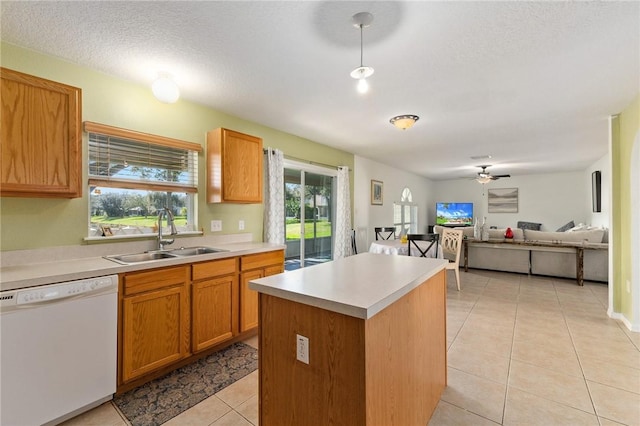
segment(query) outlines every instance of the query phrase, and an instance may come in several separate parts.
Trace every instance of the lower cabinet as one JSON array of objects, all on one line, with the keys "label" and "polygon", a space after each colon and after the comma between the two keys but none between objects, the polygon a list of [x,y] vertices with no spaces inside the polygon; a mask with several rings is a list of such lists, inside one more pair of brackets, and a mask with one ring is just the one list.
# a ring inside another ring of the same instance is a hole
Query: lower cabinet
[{"label": "lower cabinet", "polygon": [[190,275],[188,266],[180,266],[133,273],[125,273],[122,278],[121,363],[121,382],[126,382],[173,363],[189,355],[189,326],[190,322],[188,284]]},{"label": "lower cabinet", "polygon": [[157,376],[177,363],[188,363],[188,359],[233,339],[244,332],[254,330],[258,323],[258,294],[247,287],[250,280],[282,272],[284,268],[284,250],[248,255],[120,274],[120,287],[118,392],[127,390]]},{"label": "lower cabinet", "polygon": [[240,332],[251,330],[258,326],[258,293],[249,288],[249,282],[255,279],[277,274],[284,271],[284,250],[242,256],[240,260],[241,273],[240,294]]},{"label": "lower cabinet", "polygon": [[206,349],[231,338],[238,333],[238,317],[237,313],[238,299],[238,290],[237,257],[194,264],[192,266],[193,283],[192,288],[192,333],[191,348],[194,353]]}]

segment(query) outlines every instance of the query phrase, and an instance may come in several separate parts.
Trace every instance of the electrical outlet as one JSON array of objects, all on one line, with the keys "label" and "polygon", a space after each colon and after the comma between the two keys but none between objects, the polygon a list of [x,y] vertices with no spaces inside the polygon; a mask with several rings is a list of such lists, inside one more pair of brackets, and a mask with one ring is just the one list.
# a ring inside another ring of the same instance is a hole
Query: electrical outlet
[{"label": "electrical outlet", "polygon": [[243,220],[239,220],[238,226],[239,230],[244,230],[245,228],[245,221]]},{"label": "electrical outlet", "polygon": [[309,340],[306,336],[296,335],[296,340],[297,354],[296,356],[297,360],[309,365]]},{"label": "electrical outlet", "polygon": [[215,232],[222,231],[222,221],[220,220],[212,220],[211,223],[211,232]]}]

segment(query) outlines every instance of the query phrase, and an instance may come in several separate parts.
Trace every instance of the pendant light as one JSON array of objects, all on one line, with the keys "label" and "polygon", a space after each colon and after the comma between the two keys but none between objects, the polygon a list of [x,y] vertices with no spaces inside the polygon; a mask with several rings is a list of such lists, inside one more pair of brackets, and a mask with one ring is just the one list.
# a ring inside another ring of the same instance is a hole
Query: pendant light
[{"label": "pendant light", "polygon": [[374,73],[374,69],[371,67],[363,65],[363,28],[369,26],[373,20],[373,14],[366,12],[360,12],[352,16],[353,25],[360,30],[361,45],[360,48],[361,53],[360,57],[361,61],[360,66],[356,68],[350,73],[351,77],[358,80],[357,89],[359,93],[363,94],[367,92],[369,87],[368,82],[365,80]]}]

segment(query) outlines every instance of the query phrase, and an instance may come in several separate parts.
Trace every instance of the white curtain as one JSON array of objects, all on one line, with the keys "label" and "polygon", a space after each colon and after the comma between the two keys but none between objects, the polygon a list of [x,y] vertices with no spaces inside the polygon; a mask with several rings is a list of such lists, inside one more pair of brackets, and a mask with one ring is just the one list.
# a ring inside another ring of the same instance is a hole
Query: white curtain
[{"label": "white curtain", "polygon": [[337,186],[335,230],[334,249],[333,258],[338,259],[352,255],[351,234],[352,236],[351,223],[350,187],[349,180],[349,168],[345,166],[338,167]]},{"label": "white curtain", "polygon": [[283,152],[277,149],[267,148],[265,155],[265,188],[264,195],[265,201],[264,224],[264,242],[282,244],[284,244],[285,239],[284,230],[285,224],[284,201],[284,163]]}]

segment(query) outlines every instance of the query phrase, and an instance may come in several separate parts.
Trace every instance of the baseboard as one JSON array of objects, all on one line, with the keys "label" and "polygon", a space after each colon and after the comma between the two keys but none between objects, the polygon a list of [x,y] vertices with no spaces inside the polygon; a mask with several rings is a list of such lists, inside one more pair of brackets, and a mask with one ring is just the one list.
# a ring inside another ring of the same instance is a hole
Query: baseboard
[{"label": "baseboard", "polygon": [[634,324],[626,318],[623,314],[615,312],[608,310],[607,313],[610,318],[621,321],[630,331],[635,332],[640,332],[640,324]]}]

